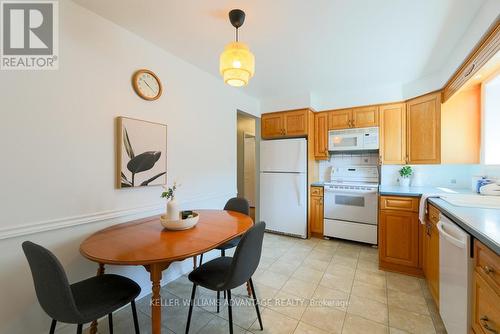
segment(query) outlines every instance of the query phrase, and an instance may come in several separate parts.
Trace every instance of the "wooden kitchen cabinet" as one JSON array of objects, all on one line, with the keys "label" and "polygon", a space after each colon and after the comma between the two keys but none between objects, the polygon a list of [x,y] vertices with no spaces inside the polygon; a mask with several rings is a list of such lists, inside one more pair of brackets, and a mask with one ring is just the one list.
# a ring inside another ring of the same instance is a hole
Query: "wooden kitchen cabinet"
[{"label": "wooden kitchen cabinet", "polygon": [[472,291],[472,316],[471,323],[474,333],[479,334],[490,334],[500,332],[500,257],[476,239],[474,242],[474,264]]},{"label": "wooden kitchen cabinet", "polygon": [[261,135],[263,139],[268,139],[292,137],[300,137],[308,135],[308,127],[309,109],[298,109],[300,110],[284,111],[282,112],[266,113],[262,115],[261,124]]},{"label": "wooden kitchen cabinet", "polygon": [[323,187],[311,187],[310,210],[310,221],[309,223],[310,227],[310,231],[313,236],[319,237],[323,237],[323,221],[324,217],[323,192]]},{"label": "wooden kitchen cabinet", "polygon": [[379,131],[380,137],[380,162],[383,164],[406,164],[406,103],[396,103],[398,104],[383,105],[379,107],[380,125]]},{"label": "wooden kitchen cabinet", "polygon": [[352,117],[352,110],[350,109],[344,109],[340,110],[328,111],[328,130],[333,130],[350,128],[351,127]]},{"label": "wooden kitchen cabinet", "polygon": [[379,106],[369,106],[367,107],[361,107],[352,109],[352,120],[351,125],[355,128],[374,127],[379,125]]},{"label": "wooden kitchen cabinet", "polygon": [[261,132],[262,138],[269,139],[267,138],[272,138],[284,136],[284,124],[283,115],[278,113],[272,113],[268,114],[263,114],[261,121]]},{"label": "wooden kitchen cabinet", "polygon": [[433,93],[407,101],[407,164],[439,164],[441,160],[441,93]]},{"label": "wooden kitchen cabinet", "polygon": [[328,159],[329,155],[328,148],[328,113],[314,113],[314,156],[316,160],[323,160]]},{"label": "wooden kitchen cabinet", "polygon": [[435,303],[439,308],[439,233],[437,229],[437,224],[439,220],[440,213],[437,208],[429,204],[428,207],[428,215],[423,235],[423,268],[425,277],[432,297],[433,297]]},{"label": "wooden kitchen cabinet", "polygon": [[379,225],[379,267],[382,269],[419,276],[423,274],[421,267],[421,229],[418,217],[418,198],[410,197],[388,196],[380,196]]}]

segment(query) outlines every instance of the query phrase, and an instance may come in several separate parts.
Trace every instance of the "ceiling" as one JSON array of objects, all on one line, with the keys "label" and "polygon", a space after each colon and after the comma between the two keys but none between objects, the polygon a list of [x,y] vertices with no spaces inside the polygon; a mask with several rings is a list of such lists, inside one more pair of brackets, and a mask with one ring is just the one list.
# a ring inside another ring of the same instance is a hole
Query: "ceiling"
[{"label": "ceiling", "polygon": [[218,77],[218,64],[219,56],[225,45],[234,39],[234,31],[227,17],[228,10],[241,7],[247,14],[244,26],[240,30],[240,41],[248,43],[256,58],[256,74],[247,87],[242,88],[248,94],[261,99],[297,94],[313,94],[317,92],[364,90],[382,86],[406,84],[439,71],[485,0],[316,0],[312,1],[294,0],[261,0],[245,1],[213,0],[209,1],[195,0],[73,0],[79,4],[156,44],[167,51]]}]

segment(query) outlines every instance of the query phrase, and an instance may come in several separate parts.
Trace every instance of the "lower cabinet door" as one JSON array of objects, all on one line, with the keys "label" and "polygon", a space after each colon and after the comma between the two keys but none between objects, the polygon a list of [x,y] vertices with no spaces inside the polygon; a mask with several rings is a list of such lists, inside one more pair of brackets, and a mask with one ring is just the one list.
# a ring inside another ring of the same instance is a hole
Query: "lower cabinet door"
[{"label": "lower cabinet door", "polygon": [[311,218],[310,229],[311,233],[317,236],[322,236],[323,234],[323,196],[311,196],[311,211],[310,220]]},{"label": "lower cabinet door", "polygon": [[489,334],[500,333],[500,297],[478,273],[474,271],[473,276],[473,293],[472,316],[472,327],[475,333],[476,334]]},{"label": "lower cabinet door", "polygon": [[379,251],[380,261],[390,264],[398,265],[415,268],[419,268],[419,243],[418,214],[411,212],[385,210],[381,210],[379,220]]}]

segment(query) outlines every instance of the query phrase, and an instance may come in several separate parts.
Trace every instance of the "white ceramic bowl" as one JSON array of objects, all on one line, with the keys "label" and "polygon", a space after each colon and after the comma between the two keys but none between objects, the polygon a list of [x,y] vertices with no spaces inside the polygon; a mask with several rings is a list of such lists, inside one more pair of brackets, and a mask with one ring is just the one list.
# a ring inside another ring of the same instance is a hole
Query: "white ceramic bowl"
[{"label": "white ceramic bowl", "polygon": [[193,213],[193,217],[184,219],[180,219],[175,221],[171,221],[167,220],[165,215],[162,215],[160,219],[161,223],[163,227],[169,230],[184,230],[189,229],[193,227],[198,223],[199,217],[198,213],[194,212]]}]

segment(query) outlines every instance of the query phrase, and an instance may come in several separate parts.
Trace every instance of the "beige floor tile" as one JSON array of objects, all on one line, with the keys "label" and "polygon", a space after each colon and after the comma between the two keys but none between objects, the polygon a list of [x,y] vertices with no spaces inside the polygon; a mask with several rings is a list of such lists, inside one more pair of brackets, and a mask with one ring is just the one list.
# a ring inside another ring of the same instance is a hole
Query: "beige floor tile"
[{"label": "beige floor tile", "polygon": [[344,323],[342,334],[364,334],[368,333],[373,334],[385,334],[389,333],[389,328],[386,326],[361,317],[350,314],[347,314]]},{"label": "beige floor tile", "polygon": [[373,300],[356,296],[352,294],[349,301],[348,313],[360,316],[367,319],[386,325],[388,324],[388,312],[387,305],[383,303]]},{"label": "beige floor tile", "polygon": [[342,265],[347,267],[354,268],[357,266],[358,259],[354,257],[349,257],[337,254],[335,254],[332,260],[333,263],[335,264]]},{"label": "beige floor tile", "polygon": [[408,294],[400,291],[394,290],[388,290],[388,305],[391,307],[398,307],[410,311],[426,315],[430,315],[425,298],[420,294]]},{"label": "beige floor tile", "polygon": [[299,322],[299,323],[295,331],[294,330],[294,334],[328,334],[328,332],[307,324],[303,322]]},{"label": "beige floor tile", "polygon": [[348,293],[350,293],[352,288],[353,283],[353,279],[352,278],[350,279],[345,277],[333,275],[331,274],[325,273],[319,284],[322,286],[329,287],[329,288],[338,289]]},{"label": "beige floor tile", "polygon": [[310,268],[324,272],[329,265],[330,263],[329,261],[325,261],[314,259],[310,259],[303,262],[302,266]]},{"label": "beige floor tile", "polygon": [[391,327],[389,328],[390,334],[409,334],[409,333],[403,330],[397,328]]},{"label": "beige floor tile", "polygon": [[285,283],[287,281],[288,277],[287,275],[280,274],[272,272],[273,271],[266,270],[261,274],[256,276],[254,279],[255,282],[277,289],[281,289]]},{"label": "beige floor tile", "polygon": [[[202,328],[201,329],[198,333],[209,334],[225,334],[229,333],[229,322],[226,320],[220,317],[214,317],[209,323]],[[233,323],[233,328],[234,334],[244,334],[248,332],[244,329],[238,326]]]},{"label": "beige floor tile", "polygon": [[351,294],[359,297],[368,298],[382,303],[387,304],[387,290],[384,288],[380,288],[361,281],[354,280],[352,289]]},{"label": "beige floor tile", "polygon": [[388,272],[386,275],[387,283],[387,289],[395,290],[411,294],[422,294],[422,290],[418,279],[414,277],[395,273]]},{"label": "beige floor tile", "polygon": [[273,334],[292,334],[297,326],[298,320],[293,319],[286,316],[282,314],[266,308],[267,309],[263,309],[262,314],[263,330],[261,330],[257,319],[250,328],[250,331],[254,333]]},{"label": "beige floor tile", "polygon": [[328,273],[338,277],[343,277],[347,279],[353,279],[356,271],[356,266],[347,266],[339,264],[336,263],[332,261],[329,265],[326,270],[326,273]]},{"label": "beige floor tile", "polygon": [[270,302],[270,304],[266,307],[294,319],[299,320],[304,312],[308,304],[309,300],[284,291],[280,291]]},{"label": "beige floor tile", "polygon": [[284,275],[285,275],[289,277],[293,274],[298,267],[300,263],[300,262],[291,263],[283,261],[280,260],[282,259],[278,259],[275,263],[271,264],[268,268],[268,271],[270,271]]},{"label": "beige floor tile", "polygon": [[347,292],[322,286],[318,286],[312,297],[312,301],[316,303],[326,303],[325,307],[326,306],[334,307],[345,312],[347,309],[349,299],[349,295]]},{"label": "beige floor tile", "polygon": [[389,320],[391,327],[398,328],[414,334],[430,334],[435,333],[435,329],[432,320],[429,316],[420,314],[413,312],[408,311],[395,307],[391,307],[389,314]]},{"label": "beige floor tile", "polygon": [[293,273],[292,278],[294,278],[302,280],[307,282],[318,283],[321,279],[323,275],[323,272],[318,270],[313,269],[308,267],[301,266]]},{"label": "beige floor tile", "polygon": [[[257,318],[255,307],[252,303],[249,303],[247,298],[240,298],[233,296],[232,297],[233,302],[232,307],[232,315],[234,324],[245,329],[249,329],[249,328]],[[225,301],[223,306],[222,304],[220,313],[215,313],[220,317],[224,318],[225,320],[229,320],[228,312],[228,308]],[[261,306],[261,313],[263,309]]]},{"label": "beige floor tile", "polygon": [[262,269],[267,269],[270,265],[276,261],[276,259],[275,258],[271,258],[263,255],[260,260],[259,265],[258,267]]},{"label": "beige floor tile", "polygon": [[305,261],[312,260],[317,260],[330,262],[334,255],[334,252],[332,251],[324,251],[313,249],[305,259]]},{"label": "beige floor tile", "polygon": [[358,249],[342,248],[340,247],[336,249],[335,255],[352,258],[358,259],[359,257],[360,250]]},{"label": "beige floor tile", "polygon": [[355,280],[361,281],[379,288],[386,288],[386,275],[384,271],[370,271],[359,268],[356,271],[355,276]]},{"label": "beige floor tile", "polygon": [[284,291],[298,296],[304,298],[310,298],[313,294],[316,288],[317,284],[297,279],[292,277],[285,283],[282,289]]},{"label": "beige floor tile", "polygon": [[342,327],[346,313],[335,308],[331,307],[313,307],[309,306],[304,313],[301,320],[302,322],[331,333],[341,333]]},{"label": "beige floor tile", "polygon": [[378,272],[379,271],[378,262],[368,261],[365,259],[359,259],[357,266],[358,269],[361,269],[374,272]]}]

